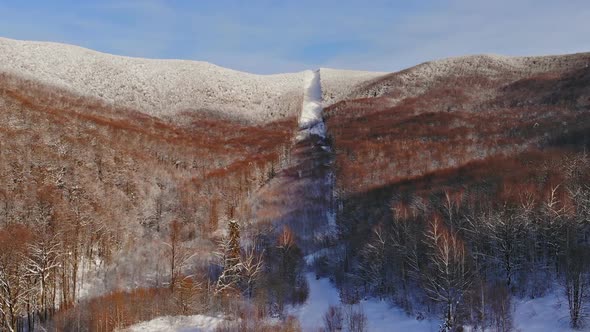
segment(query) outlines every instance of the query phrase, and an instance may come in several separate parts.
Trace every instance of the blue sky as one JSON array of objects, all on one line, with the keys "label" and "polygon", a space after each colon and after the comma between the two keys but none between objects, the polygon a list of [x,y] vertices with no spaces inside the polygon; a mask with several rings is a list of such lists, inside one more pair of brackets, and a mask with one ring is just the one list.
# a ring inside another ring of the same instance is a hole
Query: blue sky
[{"label": "blue sky", "polygon": [[511,55],[539,55],[590,51],[590,1],[586,0],[452,0],[448,1],[422,0],[391,1],[379,0],[356,1],[310,0],[266,0],[162,1],[158,0],[52,1],[0,1],[0,36],[18,39],[53,41],[74,44],[114,54],[155,58],[172,58],[208,61],[225,67],[257,73],[275,73],[322,67],[386,71],[399,70],[421,62],[444,57],[469,54],[492,53]]}]

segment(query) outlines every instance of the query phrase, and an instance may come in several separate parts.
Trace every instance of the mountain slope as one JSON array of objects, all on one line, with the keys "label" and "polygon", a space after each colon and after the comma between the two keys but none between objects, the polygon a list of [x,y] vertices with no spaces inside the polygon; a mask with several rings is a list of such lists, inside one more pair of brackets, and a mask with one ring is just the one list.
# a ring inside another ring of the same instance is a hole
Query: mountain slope
[{"label": "mountain slope", "polygon": [[[342,294],[348,294],[355,301],[369,295],[389,299],[408,312],[420,316],[427,311],[439,318],[449,331],[466,326],[502,326],[503,331],[522,324],[512,320],[512,311],[499,308],[512,308],[513,297],[540,297],[551,291],[572,298],[573,278],[582,270],[588,274],[585,256],[590,248],[588,237],[590,161],[587,152],[590,140],[590,53],[560,56],[519,58],[476,56],[448,59],[424,64],[368,82],[344,100],[325,108],[326,127],[335,152],[336,193],[339,207],[337,217],[342,249],[326,259],[335,261],[330,269]],[[573,304],[570,308],[571,326],[580,325]]]},{"label": "mountain slope", "polygon": [[300,105],[301,87],[303,83],[302,73],[261,76],[227,69],[204,62],[176,60],[156,60],[115,56],[69,45],[55,43],[20,41],[0,38],[0,72],[13,74],[26,79],[32,79],[44,84],[65,89],[79,96],[96,98],[109,104],[141,111],[151,116],[176,118],[180,112],[209,111],[220,112],[228,116],[256,122],[266,122],[297,115]]},{"label": "mountain slope", "polygon": [[544,73],[562,73],[576,69],[585,68],[590,65],[589,53],[578,53],[580,54],[544,56],[514,57],[495,55],[476,55],[456,57],[427,62],[401,71],[389,74],[374,80],[364,82],[348,95],[348,99],[384,96],[389,97],[392,101],[399,101],[405,98],[418,96],[442,81],[454,78],[469,79],[473,77],[481,78],[501,84],[507,82]]}]

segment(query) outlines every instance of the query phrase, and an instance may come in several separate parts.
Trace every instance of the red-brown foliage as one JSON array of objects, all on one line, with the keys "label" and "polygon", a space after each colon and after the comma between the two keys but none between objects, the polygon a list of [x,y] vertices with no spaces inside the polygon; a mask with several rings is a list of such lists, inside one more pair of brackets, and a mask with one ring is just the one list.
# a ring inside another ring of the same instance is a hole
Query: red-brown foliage
[{"label": "red-brown foliage", "polygon": [[170,289],[141,288],[128,292],[118,291],[102,296],[94,298],[74,308],[59,311],[55,316],[53,320],[53,328],[57,331],[68,331],[74,329],[78,326],[83,326],[89,331],[111,331],[129,326],[136,323],[152,319],[156,317],[164,315],[175,314],[175,308],[172,303]]},{"label": "red-brown foliage", "polygon": [[[536,92],[536,85],[526,84],[520,81],[511,85],[502,85],[497,81],[483,81],[479,84],[465,84],[462,77],[445,79],[417,97],[407,98],[392,107],[388,98],[383,97],[341,102],[326,109],[327,123],[337,154],[339,186],[345,192],[352,194],[369,190],[385,184],[392,183],[446,169],[457,169],[472,162],[497,157],[512,156],[520,153],[554,145],[573,144],[587,142],[587,133],[590,128],[590,114],[589,110],[572,112],[572,108],[585,107],[585,99],[578,98],[583,92],[579,89],[576,95],[579,104],[548,103],[546,98],[527,99],[528,94],[555,94],[559,87],[579,84],[579,80],[587,80],[588,70],[584,69],[583,73],[577,72],[527,78],[535,82],[543,80],[546,92]],[[516,103],[517,98],[526,99],[527,103]],[[493,95],[493,99],[481,98],[486,95]],[[474,78],[465,81],[475,82]]]}]

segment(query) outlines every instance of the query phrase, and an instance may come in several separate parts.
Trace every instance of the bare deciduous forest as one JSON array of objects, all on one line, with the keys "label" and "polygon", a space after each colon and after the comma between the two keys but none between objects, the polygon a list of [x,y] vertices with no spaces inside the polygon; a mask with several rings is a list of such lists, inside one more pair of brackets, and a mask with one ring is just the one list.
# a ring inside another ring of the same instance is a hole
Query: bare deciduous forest
[{"label": "bare deciduous forest", "polygon": [[[443,331],[458,331],[467,326],[474,330],[513,331],[513,299],[541,297],[551,290],[560,292],[567,303],[571,328],[585,327],[590,283],[590,83],[589,54],[527,59],[518,71],[483,57],[439,64],[441,69],[425,76],[420,73],[429,63],[358,84],[344,97],[323,109],[327,138],[316,133],[299,140],[296,115],[259,124],[209,110],[185,111],[176,117],[157,117],[7,73],[0,74],[0,331],[112,331],[163,316],[211,315],[224,320],[218,331],[298,331],[302,327],[291,311],[308,300],[310,289],[305,274],[330,279],[337,288],[342,306],[331,306],[324,316],[323,331],[367,331],[367,314],[352,306],[368,298],[385,300],[414,318],[439,320]],[[301,103],[304,96],[289,96],[289,104]]]},{"label": "bare deciduous forest", "polygon": [[340,200],[337,220],[341,239],[345,244],[334,257],[340,257],[333,265],[334,277],[342,292],[351,295],[351,302],[367,296],[386,297],[410,313],[440,316],[445,330],[454,330],[465,324],[477,329],[512,330],[511,297],[540,297],[557,282],[566,294],[572,328],[583,327],[582,316],[588,303],[586,293],[590,275],[585,258],[589,249],[590,158],[587,151],[590,141],[588,112],[590,71],[586,68],[544,73],[516,79],[508,75],[495,79],[479,76],[443,77],[416,97],[407,98],[392,107],[387,93],[379,97],[340,102],[326,109],[325,116],[336,153],[337,193]]}]

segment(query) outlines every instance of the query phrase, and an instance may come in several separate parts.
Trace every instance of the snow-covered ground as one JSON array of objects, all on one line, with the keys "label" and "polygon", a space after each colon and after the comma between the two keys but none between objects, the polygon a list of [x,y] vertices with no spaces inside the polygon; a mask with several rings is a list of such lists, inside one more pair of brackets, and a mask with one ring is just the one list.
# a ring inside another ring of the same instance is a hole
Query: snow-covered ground
[{"label": "snow-covered ground", "polygon": [[[543,297],[532,299],[514,299],[513,318],[514,330],[521,332],[560,332],[573,331],[569,326],[568,306],[563,296],[559,293],[559,289]],[[366,315],[368,325],[367,332],[382,331],[433,332],[439,330],[440,322],[435,320],[419,320],[406,314],[398,308],[393,307],[386,302],[373,299],[361,301],[360,305],[353,306],[357,308],[360,306]],[[310,294],[305,304],[301,306],[290,308],[289,313],[298,318],[304,331],[314,331],[323,326],[324,315],[330,306],[336,306],[341,305],[338,291],[327,278],[316,279],[314,273],[307,273],[306,278],[309,285]]]},{"label": "snow-covered ground", "polygon": [[163,331],[176,332],[214,332],[218,325],[225,321],[221,318],[201,315],[194,315],[192,316],[164,316],[148,321],[136,324],[122,331],[129,332],[159,332]]},{"label": "snow-covered ground", "polygon": [[[514,330],[521,332],[560,332],[573,331],[569,326],[569,321],[567,304],[557,291],[543,297],[527,300],[515,299],[513,316]],[[367,315],[367,332],[393,331],[416,332],[434,332],[439,330],[440,322],[435,320],[418,320],[414,317],[406,315],[403,311],[385,302],[374,299],[369,299],[350,307],[342,306],[343,313],[350,309],[361,310]],[[315,273],[307,273],[306,277],[310,291],[308,299],[303,305],[288,308],[288,313],[299,319],[303,331],[316,331],[323,326],[324,315],[328,310],[330,306],[341,306],[339,292],[326,278],[316,279]],[[222,318],[199,315],[192,316],[165,316],[134,325],[123,331],[130,332],[146,332],[167,331],[190,332],[212,331],[224,321]]]},{"label": "snow-covered ground", "polygon": [[513,323],[516,331],[527,332],[558,332],[573,331],[569,326],[569,312],[568,305],[559,289],[542,297],[534,299],[515,299],[514,304]]},{"label": "snow-covered ground", "polygon": [[[418,320],[413,317],[407,316],[402,310],[390,306],[387,302],[370,299],[353,306],[354,309],[362,309],[366,315],[367,319],[367,331],[373,332],[386,331],[407,331],[409,332],[418,331],[431,332],[438,331],[439,324],[437,321],[423,320]],[[290,308],[289,313],[299,319],[303,331],[316,331],[323,326],[324,315],[328,310],[330,306],[337,306],[341,304],[338,290],[326,278],[316,279],[315,273],[307,273],[306,277],[309,287],[309,296],[307,300],[303,305]],[[343,307],[343,312],[347,309]]]}]

